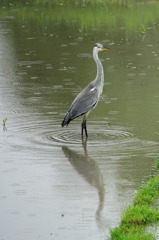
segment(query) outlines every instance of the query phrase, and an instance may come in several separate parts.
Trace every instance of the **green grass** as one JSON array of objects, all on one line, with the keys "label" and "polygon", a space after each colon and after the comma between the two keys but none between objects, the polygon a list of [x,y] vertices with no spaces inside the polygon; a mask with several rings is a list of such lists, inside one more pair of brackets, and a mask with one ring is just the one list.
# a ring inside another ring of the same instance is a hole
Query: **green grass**
[{"label": "green grass", "polygon": [[[139,189],[138,193],[134,199],[133,204],[133,205],[128,207],[123,213],[121,221],[120,226],[113,229],[110,232],[112,240],[151,240],[155,239],[154,233],[147,232],[147,227],[159,221],[159,210],[158,206],[156,206],[157,201],[159,198],[159,175],[156,176],[150,179],[146,186],[145,186],[140,189]],[[158,159],[157,164],[157,166],[159,161]]]},{"label": "green grass", "polygon": [[158,171],[159,169],[159,157],[156,161],[156,165]]}]

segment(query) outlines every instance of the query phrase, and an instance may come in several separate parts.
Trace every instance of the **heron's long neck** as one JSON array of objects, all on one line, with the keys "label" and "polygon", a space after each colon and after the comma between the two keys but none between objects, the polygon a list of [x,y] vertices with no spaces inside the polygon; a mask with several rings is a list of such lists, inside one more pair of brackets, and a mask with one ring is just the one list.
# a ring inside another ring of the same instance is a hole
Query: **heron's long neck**
[{"label": "heron's long neck", "polygon": [[103,89],[104,79],[104,74],[103,67],[101,61],[100,61],[98,56],[98,52],[94,50],[93,52],[93,56],[95,63],[96,61],[97,70],[97,74],[95,79],[96,85],[99,89],[99,93],[101,94]]}]

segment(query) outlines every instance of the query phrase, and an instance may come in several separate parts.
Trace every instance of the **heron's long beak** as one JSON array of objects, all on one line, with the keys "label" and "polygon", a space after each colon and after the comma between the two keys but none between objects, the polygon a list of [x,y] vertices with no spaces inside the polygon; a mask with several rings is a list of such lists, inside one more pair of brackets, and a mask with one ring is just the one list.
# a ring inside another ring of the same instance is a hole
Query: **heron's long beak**
[{"label": "heron's long beak", "polygon": [[102,49],[103,51],[107,50],[111,50],[111,49],[105,46],[104,45]]}]

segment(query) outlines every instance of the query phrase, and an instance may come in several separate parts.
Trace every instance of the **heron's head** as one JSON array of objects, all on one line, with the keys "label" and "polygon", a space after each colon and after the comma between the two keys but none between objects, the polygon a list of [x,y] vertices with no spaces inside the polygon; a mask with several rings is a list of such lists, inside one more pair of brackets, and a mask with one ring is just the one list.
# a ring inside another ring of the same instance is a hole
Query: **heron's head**
[{"label": "heron's head", "polygon": [[102,51],[109,50],[111,49],[107,47],[102,44],[98,43],[97,42],[94,46],[94,48],[97,52]]}]

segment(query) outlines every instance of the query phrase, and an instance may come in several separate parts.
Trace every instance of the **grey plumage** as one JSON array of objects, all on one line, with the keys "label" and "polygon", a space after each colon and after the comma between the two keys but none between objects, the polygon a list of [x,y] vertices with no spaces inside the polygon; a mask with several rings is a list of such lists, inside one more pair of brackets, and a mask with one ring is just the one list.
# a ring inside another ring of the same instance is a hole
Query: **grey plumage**
[{"label": "grey plumage", "polygon": [[[82,91],[75,99],[71,105],[70,108],[66,114],[64,119],[62,123],[62,127],[69,124],[70,121],[88,112],[89,110],[95,106],[98,100],[96,96],[97,96],[97,89],[91,92],[90,90],[93,88],[94,88],[94,84],[92,83],[89,85],[84,89]],[[85,105],[85,102],[87,102],[87,105]],[[81,97],[84,95],[86,97]],[[93,102],[92,100],[93,97]]]},{"label": "grey plumage", "polygon": [[88,137],[86,123],[86,118],[91,110],[97,105],[98,101],[103,89],[104,79],[104,74],[102,65],[98,57],[98,52],[101,51],[105,50],[109,50],[110,49],[106,47],[99,43],[96,43],[93,49],[93,57],[97,67],[97,75],[95,79],[86,87],[79,93],[72,103],[67,113],[66,114],[62,123],[62,127],[69,124],[69,122],[78,117],[82,115],[84,115],[83,121],[82,123],[81,134],[83,137],[83,130],[85,130],[85,134],[87,138]]}]

